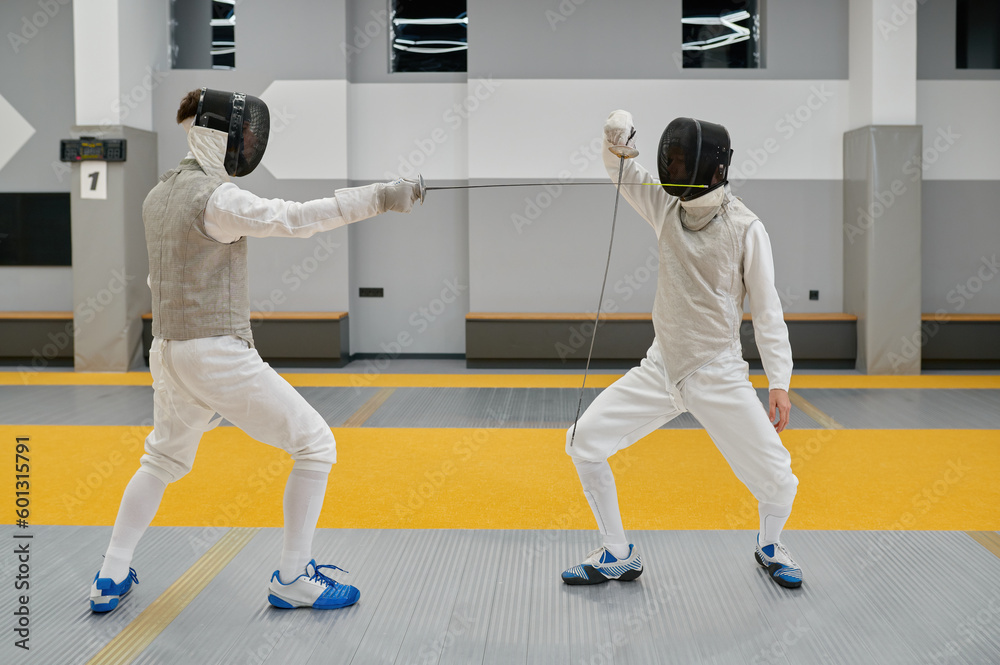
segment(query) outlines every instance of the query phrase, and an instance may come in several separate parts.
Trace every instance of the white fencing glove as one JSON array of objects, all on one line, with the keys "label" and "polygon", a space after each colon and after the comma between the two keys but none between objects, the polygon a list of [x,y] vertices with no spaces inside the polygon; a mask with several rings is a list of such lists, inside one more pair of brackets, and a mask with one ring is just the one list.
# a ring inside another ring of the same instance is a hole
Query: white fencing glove
[{"label": "white fencing glove", "polygon": [[378,197],[379,212],[393,211],[404,213],[411,212],[413,205],[420,197],[420,186],[418,180],[401,178],[380,185]]},{"label": "white fencing glove", "polygon": [[635,130],[632,117],[629,112],[622,110],[616,110],[611,113],[605,123],[604,128],[604,139],[612,146],[627,146],[633,148],[635,147]]}]

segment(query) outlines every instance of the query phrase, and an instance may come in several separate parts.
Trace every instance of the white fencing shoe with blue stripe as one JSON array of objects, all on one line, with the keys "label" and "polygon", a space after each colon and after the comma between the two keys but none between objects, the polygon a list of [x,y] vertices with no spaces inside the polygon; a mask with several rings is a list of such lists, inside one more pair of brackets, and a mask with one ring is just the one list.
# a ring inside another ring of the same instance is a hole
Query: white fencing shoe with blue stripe
[{"label": "white fencing shoe with blue stripe", "polygon": [[352,605],[358,601],[361,593],[353,586],[337,582],[321,571],[325,569],[331,571],[338,570],[346,572],[335,565],[317,565],[313,559],[305,566],[305,573],[286,583],[282,582],[278,571],[273,572],[268,589],[268,601],[273,606],[285,609],[308,607],[315,609],[338,609]]},{"label": "white fencing shoe with blue stripe", "polygon": [[643,570],[641,560],[636,548],[630,544],[628,557],[624,559],[618,559],[602,546],[588,555],[584,562],[567,570],[562,573],[562,579],[566,584],[575,585],[584,585],[599,584],[610,580],[629,581],[634,580],[640,576]]},{"label": "white fencing shoe with blue stripe", "polygon": [[800,567],[792,558],[785,547],[780,543],[766,545],[762,547],[759,543],[759,534],[755,554],[755,558],[758,564],[767,570],[771,578],[778,584],[787,588],[799,588],[802,583],[802,572]]}]

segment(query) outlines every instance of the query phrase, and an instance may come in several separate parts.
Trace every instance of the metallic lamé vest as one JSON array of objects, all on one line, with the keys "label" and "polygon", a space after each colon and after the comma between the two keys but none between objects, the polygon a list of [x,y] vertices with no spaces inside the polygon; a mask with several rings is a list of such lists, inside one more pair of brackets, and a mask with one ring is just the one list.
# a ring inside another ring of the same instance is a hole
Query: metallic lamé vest
[{"label": "metallic lam\u00e9 vest", "polygon": [[727,352],[741,357],[740,328],[746,291],[743,279],[743,263],[745,239],[749,227],[758,217],[725,188],[725,196],[716,214],[709,219],[694,220],[675,198],[659,235],[659,266],[657,292],[652,315],[658,343],[671,383],[677,384],[694,371]]},{"label": "metallic lam\u00e9 vest", "polygon": [[223,180],[206,174],[194,159],[184,159],[177,168],[164,174],[145,199],[142,211],[149,257],[150,285],[152,293],[152,331],[154,337],[172,340],[184,340],[216,336],[235,335],[253,345],[250,320],[246,238],[227,244],[216,241],[205,230],[204,218],[208,199]]}]

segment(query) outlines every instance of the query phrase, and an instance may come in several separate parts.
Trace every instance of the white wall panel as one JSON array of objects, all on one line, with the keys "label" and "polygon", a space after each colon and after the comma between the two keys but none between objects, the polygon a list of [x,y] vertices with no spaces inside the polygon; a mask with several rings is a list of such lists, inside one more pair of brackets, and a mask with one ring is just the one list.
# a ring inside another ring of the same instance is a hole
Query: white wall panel
[{"label": "white wall panel", "polygon": [[731,133],[735,152],[730,179],[840,179],[842,175],[842,134],[848,127],[848,81],[767,81],[595,80],[485,80],[469,80],[469,90],[480,92],[480,103],[469,115],[469,174],[471,178],[553,178],[563,174],[569,177],[607,178],[599,158],[601,128],[609,112],[620,107],[633,112],[641,161],[649,168],[655,168],[655,152],[662,130],[674,116],[691,116],[724,124]]},{"label": "white wall panel", "polygon": [[402,176],[407,177],[419,172],[427,179],[466,179],[468,175],[468,125],[462,114],[467,104],[467,84],[463,83],[373,83],[348,85],[348,102],[350,125],[348,136],[348,156],[351,180],[382,180]]},{"label": "white wall panel", "polygon": [[118,0],[77,0],[73,5],[73,12],[76,119],[77,125],[120,125],[119,104],[119,44],[117,38],[119,21]]},{"label": "white wall panel", "polygon": [[261,165],[279,179],[347,179],[347,82],[343,80],[274,80],[260,96],[268,105],[271,123],[268,145]]},{"label": "white wall panel", "polygon": [[1000,144],[1000,125],[997,121],[1000,104],[1000,81],[917,81],[917,123],[923,125],[923,178],[929,180],[1000,180],[1000,162],[997,158],[997,148]]},{"label": "white wall panel", "polygon": [[120,123],[153,132],[152,91],[161,81],[170,67],[168,44],[169,34],[169,5],[167,0],[146,0],[141,3],[124,0],[119,3],[120,95]]}]

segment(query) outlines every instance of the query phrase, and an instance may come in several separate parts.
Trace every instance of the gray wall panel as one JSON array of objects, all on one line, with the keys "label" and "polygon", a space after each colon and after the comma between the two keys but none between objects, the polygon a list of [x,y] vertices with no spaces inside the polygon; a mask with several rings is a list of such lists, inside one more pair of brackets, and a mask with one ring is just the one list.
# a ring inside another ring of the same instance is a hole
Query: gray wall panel
[{"label": "gray wall panel", "polygon": [[[505,188],[472,190],[469,195],[471,311],[483,312],[587,312],[596,310],[608,249],[615,195],[614,186],[608,185],[553,188]],[[658,257],[654,230],[622,200],[619,205],[615,242],[604,305],[605,311],[649,312],[652,306]]]},{"label": "gray wall panel", "polygon": [[942,309],[949,313],[1000,313],[1000,276],[997,261],[1000,256],[1000,190],[996,181],[959,181],[925,180],[923,184],[922,306],[924,313],[932,313]]},{"label": "gray wall panel", "polygon": [[[69,191],[69,170],[58,161],[59,138],[69,138],[69,128],[75,124],[75,96],[72,3],[65,6],[55,3],[59,10],[38,28],[32,22],[33,16],[42,11],[37,0],[8,0],[0,4],[0,26],[4,26],[0,62],[0,94],[36,131],[6,165],[0,165],[0,191],[9,192]],[[17,36],[16,52],[10,38],[12,34]],[[26,35],[30,37],[25,44],[18,41]]]},{"label": "gray wall panel", "polygon": [[[401,353],[445,353],[460,354],[465,352],[465,315],[469,310],[469,254],[468,193],[459,191],[429,192],[424,205],[418,204],[409,215],[389,213],[351,225],[349,229],[350,255],[350,312],[352,352],[394,355]],[[359,287],[383,287],[384,298],[359,298]],[[454,184],[436,180],[435,185]]]},{"label": "gray wall panel", "polygon": [[[844,134],[845,214],[844,269],[849,278],[845,282],[845,311],[858,316],[858,369],[876,374],[912,374],[920,372],[920,347],[911,340],[920,340],[921,183],[910,178],[905,166],[920,158],[923,132],[919,126],[865,126]],[[860,221],[855,211],[860,211],[864,218]]]},{"label": "gray wall panel", "polygon": [[[607,252],[614,201],[614,187],[610,185],[554,188],[506,188],[474,190],[470,193],[470,270],[472,311],[576,312],[595,311]],[[761,218],[770,237],[775,261],[776,284],[785,312],[842,312],[842,189],[839,181],[747,181],[734,192]],[[619,206],[619,216],[604,305],[616,311],[650,312],[656,285],[655,234],[623,199]],[[808,301],[809,289],[820,291],[820,300]]]},{"label": "gray wall panel", "polygon": [[650,2],[638,0],[614,3],[561,0],[492,2],[488,0],[472,0],[467,4],[470,18],[469,37],[469,73],[474,77],[491,75],[496,78],[556,78],[661,79],[666,78],[747,79],[846,79],[848,75],[848,0],[803,3],[790,0],[767,0],[763,29],[765,69],[754,70],[683,69],[679,66],[681,49],[681,0]]},{"label": "gray wall panel", "polygon": [[917,80],[1000,80],[1000,69],[956,69],[956,19],[957,15],[956,0],[935,0],[931,2],[917,2]]},{"label": "gray wall panel", "polygon": [[236,69],[275,79],[346,79],[346,66],[340,47],[345,35],[346,17],[345,0],[297,0],[293,2],[270,2],[266,0],[244,0],[236,6]]}]

